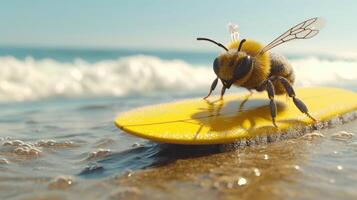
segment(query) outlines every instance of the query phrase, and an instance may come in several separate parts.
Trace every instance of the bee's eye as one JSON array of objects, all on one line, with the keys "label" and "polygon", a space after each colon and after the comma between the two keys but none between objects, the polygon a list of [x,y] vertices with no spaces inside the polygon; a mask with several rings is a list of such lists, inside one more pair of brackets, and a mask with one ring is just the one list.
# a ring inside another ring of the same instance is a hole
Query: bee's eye
[{"label": "bee's eye", "polygon": [[214,60],[213,67],[214,72],[218,75],[219,71],[219,59],[217,58]]},{"label": "bee's eye", "polygon": [[242,78],[249,73],[252,67],[252,58],[250,56],[246,56],[239,60],[239,61],[234,70],[234,76],[233,74],[234,80],[238,80]]}]

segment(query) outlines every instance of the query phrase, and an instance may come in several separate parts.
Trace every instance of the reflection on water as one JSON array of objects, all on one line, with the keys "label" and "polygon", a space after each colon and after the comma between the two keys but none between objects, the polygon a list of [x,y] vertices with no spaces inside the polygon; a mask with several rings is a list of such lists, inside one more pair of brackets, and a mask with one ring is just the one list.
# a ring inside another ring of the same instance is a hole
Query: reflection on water
[{"label": "reflection on water", "polygon": [[105,166],[105,171],[103,167],[101,170],[94,169],[89,171],[87,168],[79,174],[84,177],[94,177],[96,178],[106,176],[114,175],[120,172],[128,172],[125,170],[134,170],[147,168],[152,167],[162,166],[175,161],[179,159],[192,158],[213,154],[222,151],[219,145],[194,146],[184,145],[161,144],[153,143],[147,143],[147,144],[131,149],[109,155],[104,158],[97,160],[96,164],[92,164],[89,166]]},{"label": "reflection on water", "polygon": [[[311,133],[297,139],[286,140],[273,143],[241,147],[237,148],[232,145],[185,146],[154,143],[127,135],[115,128],[112,121],[118,112],[128,109],[124,106],[128,99],[97,99],[66,102],[60,105],[56,102],[47,101],[25,109],[8,106],[8,110],[12,109],[18,112],[4,112],[0,114],[0,198],[35,199],[41,198],[52,199],[76,199],[80,198],[91,199],[216,199],[355,199],[357,195],[355,189],[357,185],[357,135],[357,120],[318,132]],[[153,97],[148,97],[146,104],[161,101]],[[143,106],[143,102],[132,103],[129,107]],[[244,107],[249,107],[249,100]],[[161,99],[166,102],[172,99]]]},{"label": "reflection on water", "polygon": [[[356,147],[356,140],[351,138],[336,143],[334,135],[338,129],[325,131],[321,137],[315,137],[316,133],[308,134],[302,138],[278,142],[266,145],[251,146],[222,153],[224,146],[219,147],[216,153],[209,152],[198,157],[179,158],[173,153],[170,158],[175,160],[163,166],[132,172],[123,176],[113,179],[113,183],[123,187],[140,189],[141,193],[127,193],[128,197],[139,196],[143,198],[155,199],[159,197],[164,199],[176,196],[185,199],[191,198],[198,199],[293,199],[314,199],[318,198],[337,199],[348,199],[357,195],[353,188],[357,186],[357,176],[349,173],[357,170],[353,165],[357,162],[357,157],[350,157],[346,152],[352,146]],[[354,125],[348,125],[357,131],[355,122]],[[356,148],[352,154],[356,155]],[[191,148],[189,152],[195,152]],[[344,163],[347,159],[349,164]],[[350,183],[341,187],[345,183]]]}]

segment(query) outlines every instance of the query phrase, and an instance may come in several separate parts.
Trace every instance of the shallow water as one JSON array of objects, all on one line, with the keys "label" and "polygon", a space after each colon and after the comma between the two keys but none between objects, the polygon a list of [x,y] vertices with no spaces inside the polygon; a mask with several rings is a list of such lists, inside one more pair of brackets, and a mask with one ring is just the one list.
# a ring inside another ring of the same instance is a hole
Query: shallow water
[{"label": "shallow water", "polygon": [[[0,140],[0,198],[29,199],[47,198],[56,199],[81,198],[92,199],[102,198],[109,199],[229,199],[352,199],[357,197],[356,186],[357,188],[357,135],[357,120],[309,134],[299,138],[265,144],[235,148],[231,146],[187,146],[160,144],[129,136],[115,128],[113,120],[117,114],[126,110],[148,104],[164,102],[189,97],[187,94],[172,96],[159,94],[145,97],[146,101],[136,97],[117,98],[67,99],[17,103],[2,103],[3,110],[0,115],[1,135]],[[191,96],[198,96],[203,94],[192,93]]]}]

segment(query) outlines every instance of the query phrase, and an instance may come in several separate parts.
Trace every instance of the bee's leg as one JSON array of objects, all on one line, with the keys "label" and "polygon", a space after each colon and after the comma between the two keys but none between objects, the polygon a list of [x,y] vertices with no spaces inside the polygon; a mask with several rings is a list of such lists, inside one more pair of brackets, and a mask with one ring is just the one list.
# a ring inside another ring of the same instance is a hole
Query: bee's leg
[{"label": "bee's leg", "polygon": [[226,90],[226,86],[224,85],[223,85],[221,90],[221,94],[220,99],[222,100]]},{"label": "bee's leg", "polygon": [[275,93],[273,84],[272,83],[269,79],[265,82],[266,86],[266,90],[268,94],[268,96],[270,100],[270,109],[272,120],[273,125],[276,127],[277,127],[275,120],[277,113],[277,108],[274,98]]},{"label": "bee's leg", "polygon": [[292,86],[288,80],[286,78],[282,77],[278,77],[278,80],[281,82],[289,96],[289,97],[293,98],[293,101],[296,106],[301,112],[305,114],[314,121],[318,121],[316,119],[309,114],[307,106],[301,100],[296,97],[295,92]]},{"label": "bee's leg", "polygon": [[218,81],[218,76],[212,83],[210,89],[210,90],[207,96],[206,96],[202,99],[205,99],[209,97],[214,89],[216,88]]},{"label": "bee's leg", "polygon": [[230,86],[227,86],[230,84],[228,82],[221,79],[222,84],[223,86],[222,85],[220,100],[223,100],[223,97],[227,88],[229,89]]}]

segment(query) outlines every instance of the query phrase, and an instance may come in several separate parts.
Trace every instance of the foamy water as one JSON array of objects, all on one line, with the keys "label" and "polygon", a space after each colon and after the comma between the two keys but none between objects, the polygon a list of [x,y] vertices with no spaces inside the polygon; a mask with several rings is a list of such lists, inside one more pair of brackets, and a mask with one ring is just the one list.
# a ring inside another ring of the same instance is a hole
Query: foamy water
[{"label": "foamy water", "polygon": [[132,94],[143,94],[160,90],[178,90],[198,88],[206,86],[213,77],[211,71],[203,67],[193,67],[183,61],[177,60],[166,61],[155,57],[143,56],[135,56],[113,60],[106,60],[94,63],[88,63],[82,60],[77,60],[72,63],[62,63],[51,59],[35,60],[31,58],[20,60],[13,57],[4,57],[0,58],[0,100],[5,101],[15,100],[16,101],[33,100],[58,96],[67,97],[102,96],[124,96]]},{"label": "foamy water", "polygon": [[[138,55],[109,60],[103,60],[98,62],[90,63],[80,59],[73,62],[61,62],[51,59],[44,59],[36,60],[30,57],[23,59],[19,59],[12,57],[0,57],[0,101],[18,101],[35,100],[56,97],[83,97],[144,95],[153,92],[163,91],[172,92],[207,89],[215,77],[211,66],[205,65],[190,64],[182,60],[166,60],[151,56]],[[341,59],[331,60],[314,57],[306,57],[308,58],[294,59],[290,60],[296,72],[297,79],[296,86],[303,86],[330,85],[341,86],[348,86],[353,87],[357,85],[357,60],[351,60]]]}]

